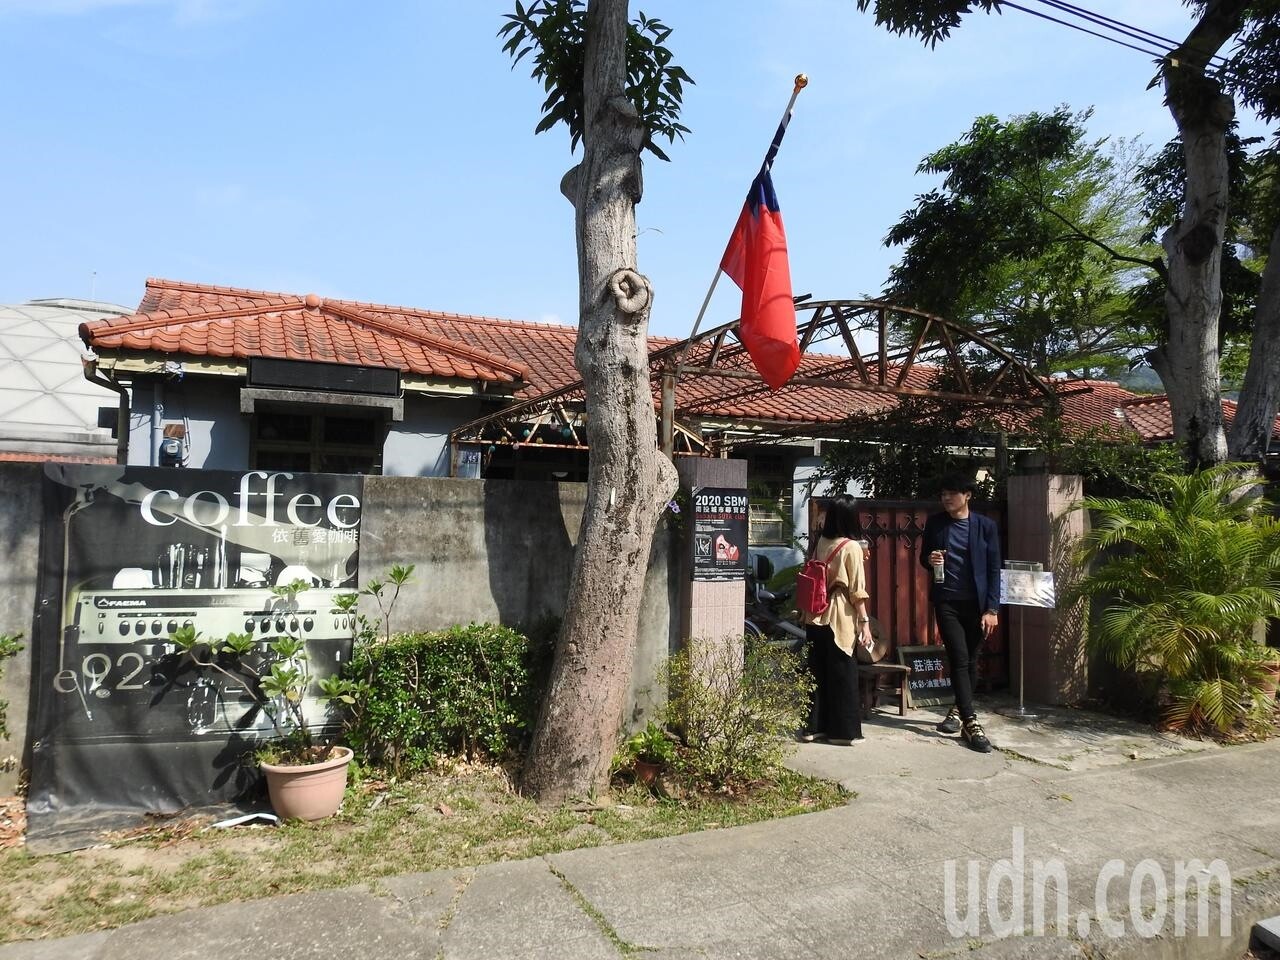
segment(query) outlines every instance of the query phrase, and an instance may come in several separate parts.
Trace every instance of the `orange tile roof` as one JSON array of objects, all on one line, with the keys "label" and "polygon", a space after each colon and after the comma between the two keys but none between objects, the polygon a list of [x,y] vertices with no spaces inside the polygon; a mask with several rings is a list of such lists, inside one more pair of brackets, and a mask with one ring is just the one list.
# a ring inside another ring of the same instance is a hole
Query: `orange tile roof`
[{"label": "orange tile roof", "polygon": [[0,451],[0,461],[7,462],[54,462],[104,464],[113,464],[117,462],[115,456],[98,456],[75,454],[34,453],[14,451]]},{"label": "orange tile roof", "polygon": [[[151,279],[136,314],[81,324],[79,335],[93,349],[118,349],[244,360],[253,356],[389,367],[417,375],[514,384],[527,381],[530,368],[512,357],[520,354],[496,354],[438,331],[438,321],[451,315],[324,299],[312,294],[301,296]],[[483,323],[485,318],[464,318]]]},{"label": "orange tile roof", "polygon": [[[412,374],[510,384],[518,398],[530,398],[579,380],[574,363],[575,327],[425,310],[416,308],[151,278],[136,314],[82,324],[79,335],[89,347],[242,359],[256,356],[392,367]],[[746,390],[749,384],[731,378],[703,375],[680,382],[677,404],[702,415],[769,423],[830,423],[892,407],[895,398],[878,392],[796,385],[775,392]],[[1167,398],[1138,395],[1109,380],[1055,381],[1051,385],[1064,393],[1063,410],[1067,420],[1086,426],[1112,427],[1135,432],[1145,442],[1171,439],[1172,425]],[[849,358],[820,354],[805,354],[798,374],[810,378]],[[907,385],[929,388],[932,368],[918,363],[908,378]],[[676,342],[670,338],[650,337],[651,352]],[[1236,404],[1224,400],[1224,414],[1232,418]]]}]

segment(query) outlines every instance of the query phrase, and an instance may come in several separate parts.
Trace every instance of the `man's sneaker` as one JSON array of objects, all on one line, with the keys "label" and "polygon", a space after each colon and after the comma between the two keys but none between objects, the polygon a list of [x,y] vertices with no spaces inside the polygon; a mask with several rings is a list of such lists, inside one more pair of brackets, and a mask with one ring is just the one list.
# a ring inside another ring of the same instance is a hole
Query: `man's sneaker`
[{"label": "man's sneaker", "polygon": [[987,753],[992,752],[992,745],[986,736],[980,723],[973,717],[963,723],[962,730],[962,737],[970,748],[978,752]]},{"label": "man's sneaker", "polygon": [[961,731],[961,722],[957,707],[952,706],[943,720],[937,724],[936,730],[942,733],[949,734],[955,734]]}]

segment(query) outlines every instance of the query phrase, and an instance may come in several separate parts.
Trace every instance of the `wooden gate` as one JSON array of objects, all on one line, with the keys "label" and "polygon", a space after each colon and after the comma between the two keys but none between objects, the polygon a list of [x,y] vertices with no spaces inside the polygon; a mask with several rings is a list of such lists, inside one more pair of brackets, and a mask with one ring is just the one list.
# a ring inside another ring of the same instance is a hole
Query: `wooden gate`
[{"label": "wooden gate", "polygon": [[[937,501],[859,500],[858,513],[863,536],[871,542],[868,576],[870,613],[879,620],[894,644],[890,657],[896,662],[896,648],[901,645],[941,644],[929,598],[930,574],[919,565],[918,555],[927,516],[942,509]],[[1000,625],[984,646],[980,668],[980,684],[987,689],[1007,687],[1009,682],[1005,623],[1007,618],[1002,612]],[[996,521],[1000,531],[1002,556],[1006,553],[1005,511],[999,505],[981,505],[973,508]],[[815,497],[809,500],[809,530],[815,530],[830,498]]]}]

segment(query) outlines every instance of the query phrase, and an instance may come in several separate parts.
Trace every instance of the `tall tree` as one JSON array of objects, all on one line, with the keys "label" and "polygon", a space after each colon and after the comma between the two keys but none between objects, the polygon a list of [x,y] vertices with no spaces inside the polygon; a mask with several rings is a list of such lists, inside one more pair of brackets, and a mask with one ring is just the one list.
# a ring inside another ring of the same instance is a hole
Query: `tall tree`
[{"label": "tall tree", "polygon": [[885,245],[904,245],[902,257],[889,276],[888,294],[895,301],[945,315],[978,328],[1042,375],[1122,368],[1138,346],[1150,340],[1130,322],[1127,289],[1137,283],[1152,254],[1138,251],[1140,199],[1132,183],[1131,168],[1140,157],[1130,145],[1086,141],[1087,112],[1075,116],[1064,106],[1048,114],[1033,113],[1001,121],[992,116],[979,117],[961,139],[925,156],[917,172],[944,175],[942,185],[920,196],[887,235]]},{"label": "tall tree", "polygon": [[642,17],[629,25],[627,0],[591,0],[583,11],[581,0],[540,0],[527,6],[518,3],[500,32],[516,62],[532,51],[533,74],[548,90],[539,132],[563,121],[569,128],[572,148],[581,142],[583,159],[565,174],[560,189],[574,206],[579,278],[579,321],[574,360],[585,386],[590,457],[588,495],[570,580],[568,601],[548,685],[523,773],[523,788],[542,802],[555,802],[605,787],[631,674],[643,583],[656,523],[677,482],[674,466],[657,452],[655,413],[648,371],[647,325],[653,292],[649,281],[637,271],[635,206],[641,199],[641,150],[664,156],[653,138],[682,136],[686,130],[677,121],[686,75],[663,45],[671,31],[659,21]]},{"label": "tall tree", "polygon": [[[1181,44],[1159,60],[1159,81],[1178,131],[1186,179],[1177,217],[1161,237],[1165,311],[1163,337],[1150,357],[1169,394],[1176,436],[1185,443],[1192,464],[1219,463],[1229,456],[1222,415],[1219,358],[1219,319],[1222,306],[1221,253],[1228,216],[1229,188],[1227,140],[1235,112],[1233,93],[1268,121],[1280,117],[1280,87],[1276,80],[1280,51],[1280,3],[1270,0],[1187,0],[1199,17]],[[1230,450],[1233,456],[1258,459],[1265,450],[1280,394],[1280,256],[1271,255],[1265,268],[1254,321],[1252,347]],[[986,13],[1001,10],[1002,0],[856,0],[859,11],[874,9],[877,23],[897,33],[915,35],[931,46],[944,39],[974,7]],[[1214,57],[1235,40],[1226,68],[1213,67]],[[1280,237],[1273,232],[1269,245],[1280,255]]]}]

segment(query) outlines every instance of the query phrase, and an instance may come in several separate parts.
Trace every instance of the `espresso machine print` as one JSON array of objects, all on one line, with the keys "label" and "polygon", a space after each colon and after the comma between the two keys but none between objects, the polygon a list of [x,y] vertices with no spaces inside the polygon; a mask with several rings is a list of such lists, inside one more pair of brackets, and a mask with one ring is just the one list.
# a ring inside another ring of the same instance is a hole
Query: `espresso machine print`
[{"label": "espresso machine print", "polygon": [[[344,478],[257,471],[242,475],[195,472],[108,470],[108,476],[77,484],[77,495],[64,514],[63,626],[52,690],[61,702],[58,739],[78,742],[130,740],[167,742],[235,736],[256,739],[273,735],[273,725],[252,692],[253,678],[230,662],[207,666],[178,650],[170,637],[181,628],[191,628],[211,642],[233,633],[250,635],[256,642],[249,666],[269,666],[271,642],[284,635],[304,640],[309,681],[302,707],[309,723],[323,729],[328,711],[318,702],[318,680],[340,671],[350,653],[355,618],[336,599],[356,590],[359,494],[341,491]],[[306,585],[291,600],[272,589],[298,581]],[[168,486],[138,480],[160,476]]]}]

